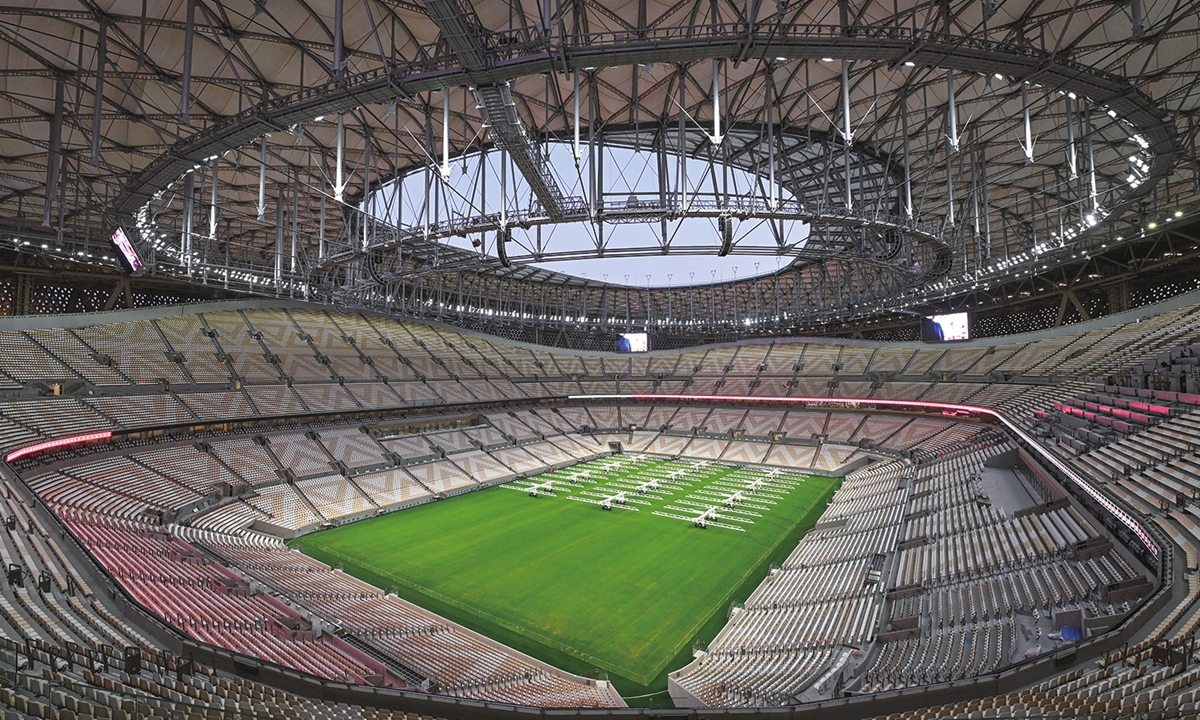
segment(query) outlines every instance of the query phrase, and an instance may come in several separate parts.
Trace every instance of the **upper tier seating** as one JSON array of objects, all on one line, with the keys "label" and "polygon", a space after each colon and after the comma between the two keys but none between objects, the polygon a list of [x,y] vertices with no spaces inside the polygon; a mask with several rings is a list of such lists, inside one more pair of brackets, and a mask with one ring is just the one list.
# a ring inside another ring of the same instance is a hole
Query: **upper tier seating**
[{"label": "upper tier seating", "polygon": [[[1144,362],[1189,368],[1195,306],[1126,324],[1032,341],[1012,340],[989,347],[897,346],[778,341],[645,356],[598,355],[553,349],[538,351],[456,331],[362,315],[334,315],[321,310],[293,309],[227,310],[61,329],[0,332],[0,394],[7,386],[12,396],[0,398],[0,443],[19,444],[33,435],[63,436],[94,428],[130,428],[244,417],[275,416],[583,393],[635,392],[901,398],[991,404],[1027,416],[1045,404],[1021,380],[1043,382],[1053,374],[1055,383],[1035,386],[1037,392],[1068,399],[1066,377],[1101,377]],[[71,398],[30,402],[36,383],[87,383],[94,388],[84,401]],[[165,381],[168,392],[146,393]],[[1159,350],[1169,343],[1180,343],[1177,350]],[[995,383],[1006,375],[1013,382]]]}]

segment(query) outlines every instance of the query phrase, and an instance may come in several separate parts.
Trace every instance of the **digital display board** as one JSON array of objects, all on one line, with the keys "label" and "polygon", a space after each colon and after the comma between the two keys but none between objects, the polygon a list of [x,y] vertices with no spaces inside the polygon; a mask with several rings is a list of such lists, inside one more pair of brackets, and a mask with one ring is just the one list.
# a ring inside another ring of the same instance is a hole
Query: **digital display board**
[{"label": "digital display board", "polygon": [[928,316],[922,319],[922,341],[949,341],[970,339],[970,326],[968,313],[956,313],[952,314]]},{"label": "digital display board", "polygon": [[126,234],[122,228],[118,228],[111,237],[110,241],[123,267],[129,272],[135,272],[142,268],[143,264],[134,247]]},{"label": "digital display board", "polygon": [[648,351],[648,334],[644,332],[636,333],[622,333],[618,335],[616,346],[617,352],[644,352]]}]

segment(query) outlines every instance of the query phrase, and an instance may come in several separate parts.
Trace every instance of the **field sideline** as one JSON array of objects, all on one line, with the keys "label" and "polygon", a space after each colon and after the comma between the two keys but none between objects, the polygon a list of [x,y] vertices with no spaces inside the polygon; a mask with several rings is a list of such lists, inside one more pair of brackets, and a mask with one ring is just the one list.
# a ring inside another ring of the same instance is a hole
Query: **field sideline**
[{"label": "field sideline", "polygon": [[[767,572],[769,564],[781,562],[824,509],[840,480],[815,475],[797,483],[741,532],[719,528],[699,529],[684,521],[652,515],[651,511],[679,501],[693,490],[720,486],[735,469],[712,465],[699,473],[692,487],[659,491],[660,498],[634,512],[617,508],[607,513],[595,505],[566,499],[581,488],[556,486],[557,497],[531,497],[526,493],[495,487],[306,536],[292,543],[303,551],[383,588],[395,587],[400,596],[563,669],[584,674],[596,668],[606,671],[623,694],[664,689],[666,673],[687,662],[695,639],[709,641],[722,624],[730,603],[743,600]],[[608,479],[633,482],[651,473],[689,466],[677,461],[651,460],[636,468],[625,467]],[[566,478],[570,470],[538,476]],[[598,468],[603,460],[570,469]]]}]

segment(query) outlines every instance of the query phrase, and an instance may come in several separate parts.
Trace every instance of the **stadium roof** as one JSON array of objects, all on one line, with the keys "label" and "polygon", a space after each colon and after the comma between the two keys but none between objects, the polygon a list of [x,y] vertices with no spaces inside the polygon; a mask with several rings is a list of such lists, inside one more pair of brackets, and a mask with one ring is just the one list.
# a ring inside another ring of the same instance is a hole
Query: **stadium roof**
[{"label": "stadium roof", "polygon": [[[0,11],[0,228],[19,251],[114,265],[106,237],[119,225],[128,229],[151,274],[267,294],[297,296],[450,320],[489,319],[575,327],[644,325],[672,329],[766,330],[904,310],[1114,248],[1193,214],[1199,179],[1195,146],[1200,14],[1195,3],[943,2],[598,2],[327,0],[122,2],[14,2]],[[762,277],[690,287],[637,288],[535,267],[554,260],[675,255],[751,255],[776,271]],[[552,226],[570,222],[583,229],[591,245],[565,244]],[[774,247],[745,239],[765,226],[778,238]],[[650,229],[631,241],[630,224]]]}]

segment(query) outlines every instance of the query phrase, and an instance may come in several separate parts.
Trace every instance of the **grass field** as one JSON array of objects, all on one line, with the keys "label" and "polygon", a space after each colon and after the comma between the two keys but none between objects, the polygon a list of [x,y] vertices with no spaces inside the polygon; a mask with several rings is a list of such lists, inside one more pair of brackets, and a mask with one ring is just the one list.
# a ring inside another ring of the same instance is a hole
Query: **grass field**
[{"label": "grass field", "polygon": [[[569,500],[568,495],[606,494],[620,485],[557,486],[555,498],[495,487],[306,536],[293,543],[309,554],[383,588],[394,586],[402,597],[536,657],[576,673],[603,669],[626,697],[665,689],[665,674],[688,662],[695,639],[710,640],[723,624],[730,602],[744,600],[774,563],[781,562],[824,509],[839,481],[832,478],[792,476],[794,484],[757,517],[742,515],[754,523],[730,522],[745,532],[714,527],[700,529],[685,521],[651,514],[669,504],[677,509],[697,492],[724,493],[746,477],[733,468],[712,466],[693,476],[691,486],[676,486],[653,493],[635,512],[615,508],[607,513],[594,504]],[[606,480],[627,485],[689,464],[675,461],[652,460],[609,474]],[[602,460],[536,478],[564,478],[584,467],[598,468],[610,461]]]}]

